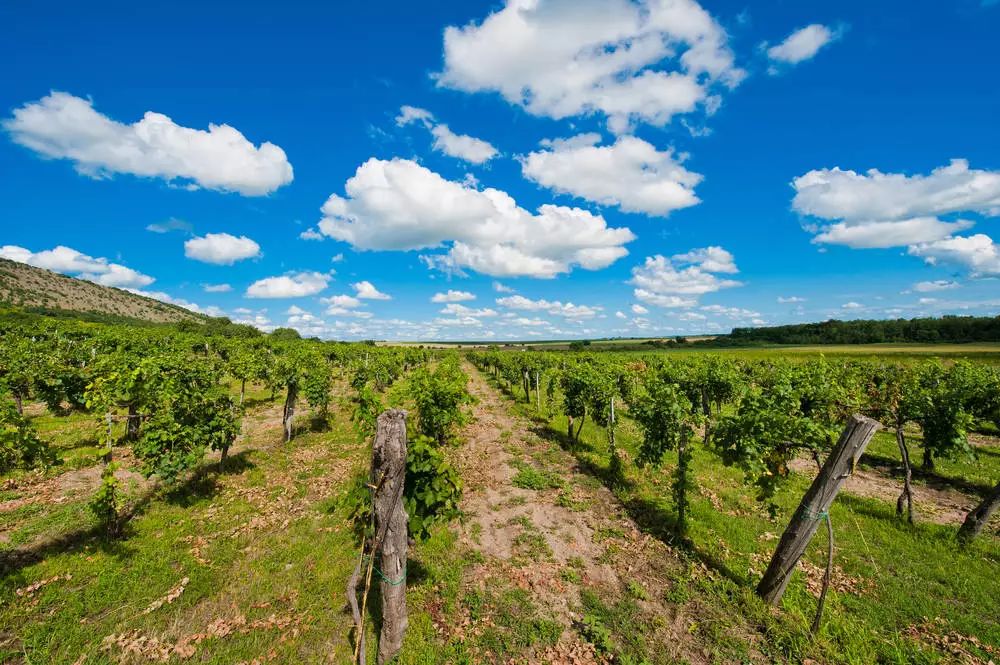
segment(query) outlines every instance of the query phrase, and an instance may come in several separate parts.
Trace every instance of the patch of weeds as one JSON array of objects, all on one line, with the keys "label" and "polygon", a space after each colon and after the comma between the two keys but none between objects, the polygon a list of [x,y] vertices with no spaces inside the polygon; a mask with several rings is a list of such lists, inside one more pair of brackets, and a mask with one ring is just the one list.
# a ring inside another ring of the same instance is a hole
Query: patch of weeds
[{"label": "patch of weeds", "polygon": [[530,560],[535,561],[551,558],[552,552],[545,539],[544,535],[533,527],[529,529],[525,529],[515,537],[513,544],[518,557],[524,557]]},{"label": "patch of weeds", "polygon": [[479,544],[481,543],[482,525],[478,522],[474,522],[470,525],[469,530],[470,536],[475,543]]},{"label": "patch of weeds", "polygon": [[635,580],[631,580],[626,584],[626,589],[629,595],[638,600],[649,600],[649,595],[645,588],[640,583]]},{"label": "patch of weeds", "polygon": [[582,578],[579,570],[575,568],[571,568],[567,567],[562,569],[560,572],[560,578],[567,583],[575,584],[579,584]]},{"label": "patch of weeds", "polygon": [[640,610],[634,599],[624,598],[611,604],[605,603],[594,590],[584,588],[581,592],[581,601],[583,605],[583,618],[579,627],[582,635],[601,653],[611,657],[616,664],[633,665],[643,665],[648,663],[646,645],[651,626],[640,617]]},{"label": "patch of weeds", "polygon": [[555,503],[557,506],[578,512],[584,510],[589,507],[589,502],[581,499],[577,499],[573,496],[572,491],[564,490],[559,493]]},{"label": "patch of weeds", "polygon": [[550,471],[543,471],[523,462],[518,461],[513,464],[519,470],[512,480],[512,484],[516,487],[539,491],[549,489],[557,489],[564,486],[564,481],[556,474]]},{"label": "patch of weeds", "polygon": [[489,653],[512,655],[524,650],[552,645],[559,640],[563,630],[559,622],[539,617],[536,608],[527,591],[517,588],[507,588],[496,593],[486,590],[471,590],[463,599],[473,622],[488,626],[475,640],[479,649]]},{"label": "patch of weeds", "polygon": [[686,604],[691,598],[691,594],[687,585],[676,581],[671,587],[664,592],[663,596],[666,601],[677,604]]},{"label": "patch of weeds", "polygon": [[618,538],[619,539],[625,538],[625,533],[621,530],[615,527],[604,527],[595,531],[593,538],[596,543]]}]

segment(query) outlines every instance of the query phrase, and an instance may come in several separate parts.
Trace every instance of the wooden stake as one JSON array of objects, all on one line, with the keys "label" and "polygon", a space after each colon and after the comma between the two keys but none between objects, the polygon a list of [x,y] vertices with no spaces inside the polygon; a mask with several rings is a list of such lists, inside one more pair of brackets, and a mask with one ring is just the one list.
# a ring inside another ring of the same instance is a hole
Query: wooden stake
[{"label": "wooden stake", "polygon": [[845,479],[850,476],[871,439],[881,426],[875,420],[855,414],[851,416],[839,440],[799,505],[781,539],[766,571],[756,590],[757,595],[773,606],[779,603],[796,566],[817,529],[820,521],[827,513]]},{"label": "wooden stake", "polygon": [[382,477],[372,499],[375,517],[376,549],[371,555],[379,561],[382,604],[382,624],[377,663],[383,665],[393,659],[401,648],[408,621],[405,593],[406,589],[406,569],[408,542],[408,519],[403,502],[404,483],[406,468],[406,411],[399,409],[391,409],[378,416],[375,440],[373,448],[372,479],[373,484]]}]

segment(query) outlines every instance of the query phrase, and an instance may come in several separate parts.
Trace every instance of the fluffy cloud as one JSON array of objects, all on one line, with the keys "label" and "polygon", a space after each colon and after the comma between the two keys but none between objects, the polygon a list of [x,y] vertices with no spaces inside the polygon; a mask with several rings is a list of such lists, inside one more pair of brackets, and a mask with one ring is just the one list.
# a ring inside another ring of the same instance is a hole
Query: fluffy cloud
[{"label": "fluffy cloud", "polygon": [[957,288],[961,285],[956,281],[939,280],[933,281],[922,281],[914,284],[912,290],[920,293],[927,292],[935,292]]},{"label": "fluffy cloud", "polygon": [[[839,38],[842,33],[842,29],[832,30],[828,27],[821,24],[812,24],[795,31],[786,37],[781,43],[766,49],[767,56],[773,62],[783,64],[796,64],[814,57],[820,49]],[[776,73],[777,69],[771,68],[771,74]]]},{"label": "fluffy cloud", "polygon": [[253,240],[245,236],[236,237],[227,233],[210,233],[203,236],[197,236],[184,242],[185,256],[203,262],[221,265],[231,265],[238,261],[260,256],[260,246]]},{"label": "fluffy cloud", "polygon": [[369,281],[363,281],[352,284],[352,287],[356,292],[357,297],[361,299],[386,300],[390,300],[391,296],[381,292]]},{"label": "fluffy cloud", "polygon": [[981,233],[966,237],[954,237],[915,245],[908,248],[909,254],[923,258],[928,264],[949,263],[957,264],[967,268],[973,277],[1000,276],[1000,247],[988,236]]},{"label": "fluffy cloud", "polygon": [[404,105],[396,119],[397,126],[403,126],[413,123],[419,123],[427,129],[434,138],[433,149],[450,156],[475,164],[485,163],[497,155],[498,151],[493,145],[486,141],[471,136],[454,133],[446,124],[436,122],[433,115],[427,110]]},{"label": "fluffy cloud", "polygon": [[552,0],[508,0],[505,6],[480,22],[444,30],[444,70],[438,76],[439,85],[469,92],[496,91],[511,103],[523,106],[531,114],[557,118],[597,113],[607,116],[611,127],[620,132],[636,119],[662,126],[676,114],[692,112],[700,105],[710,112],[718,106],[718,97],[709,91],[718,83],[734,88],[746,74],[735,66],[724,29],[694,0],[575,2]]},{"label": "fluffy cloud", "polygon": [[974,277],[1000,275],[1000,250],[990,237],[984,234],[955,236],[975,224],[968,220],[945,221],[939,217],[963,212],[989,216],[1000,216],[1000,172],[970,169],[967,160],[955,159],[946,166],[935,169],[928,175],[886,174],[874,169],[862,174],[837,168],[812,171],[792,181],[796,192],[792,207],[798,212],[821,219],[825,223],[806,229],[818,233],[813,242],[842,244],[856,248],[908,246],[908,254],[926,259],[929,264],[950,263],[967,267]]},{"label": "fluffy cloud", "polygon": [[474,300],[476,296],[470,292],[454,290],[449,290],[446,292],[442,292],[434,294],[431,299],[431,302],[436,303],[451,303]]},{"label": "fluffy cloud", "polygon": [[373,158],[361,165],[345,185],[346,198],[334,193],[322,207],[324,216],[318,225],[323,234],[364,250],[410,250],[435,248],[452,243],[447,253],[424,258],[429,265],[459,271],[466,268],[494,276],[530,276],[548,278],[571,271],[575,265],[590,270],[602,269],[628,253],[623,245],[635,237],[628,228],[609,229],[603,217],[575,208],[543,204],[535,215],[519,207],[506,192],[490,188],[482,190],[444,178],[411,160],[395,159],[388,161]]},{"label": "fluffy cloud", "polygon": [[630,282],[636,287],[633,292],[636,298],[648,304],[671,308],[692,306],[697,303],[697,296],[727,288],[740,286],[741,282],[719,277],[717,273],[731,274],[738,272],[732,254],[720,247],[713,246],[694,250],[668,258],[661,255],[647,257],[644,263],[633,268]]},{"label": "fluffy cloud", "polygon": [[603,308],[583,305],[576,305],[571,302],[563,303],[559,301],[537,300],[531,300],[519,295],[515,295],[496,299],[496,304],[509,309],[527,311],[544,311],[549,314],[570,319],[585,319],[594,318]]},{"label": "fluffy cloud", "polygon": [[231,292],[232,288],[230,284],[226,283],[222,283],[220,284],[203,284],[202,289],[207,293],[222,293]]},{"label": "fluffy cloud", "polygon": [[146,275],[120,264],[110,262],[104,257],[93,258],[72,248],[60,245],[50,250],[34,252],[22,247],[13,245],[5,245],[0,248],[0,257],[57,272],[71,275],[109,287],[126,288],[130,287],[135,288],[149,285],[155,281],[153,277]]},{"label": "fluffy cloud", "polygon": [[71,160],[79,173],[98,178],[121,172],[143,177],[157,177],[168,181],[181,180],[189,186],[256,196],[266,195],[293,180],[292,167],[281,148],[265,141],[258,148],[232,126],[210,124],[207,131],[178,126],[166,115],[149,111],[134,124],[123,124],[97,112],[90,101],[62,92],[54,93],[16,109],[13,116],[2,123],[15,142],[32,150],[47,158]]},{"label": "fluffy cloud", "polygon": [[813,230],[818,233],[813,242],[841,244],[857,248],[889,247],[936,242],[971,227],[973,223],[967,220],[941,221],[940,216],[964,212],[993,216],[1000,214],[1000,172],[970,169],[967,160],[955,159],[946,166],[935,169],[928,175],[912,175],[885,173],[872,169],[863,174],[838,168],[813,170],[795,179],[792,184],[796,192],[792,206],[798,212],[824,221]]},{"label": "fluffy cloud", "polygon": [[838,244],[857,249],[884,248],[903,246],[913,243],[928,242],[943,239],[973,226],[972,222],[964,220],[948,223],[932,217],[921,217],[911,219],[887,221],[866,221],[858,224],[840,223],[832,224],[814,238],[814,242],[820,244]]},{"label": "fluffy cloud", "polygon": [[530,153],[521,160],[524,177],[557,192],[571,194],[596,203],[619,206],[624,211],[664,216],[675,210],[696,205],[699,200],[692,189],[703,179],[701,175],[686,170],[670,150],[659,152],[652,144],[632,136],[622,136],[613,145],[599,146],[600,136],[596,134],[583,134],[569,139],[544,142],[545,149]]},{"label": "fluffy cloud", "polygon": [[314,295],[325,289],[331,277],[327,274],[318,272],[299,272],[286,275],[266,278],[256,281],[247,288],[246,296],[252,298],[288,298]]},{"label": "fluffy cloud", "polygon": [[440,310],[442,314],[448,314],[466,317],[493,317],[498,315],[496,310],[489,308],[471,308],[458,303],[450,303]]},{"label": "fluffy cloud", "polygon": [[334,308],[350,309],[360,307],[362,303],[357,297],[344,294],[339,295],[335,295],[328,298],[320,299],[325,303]]}]

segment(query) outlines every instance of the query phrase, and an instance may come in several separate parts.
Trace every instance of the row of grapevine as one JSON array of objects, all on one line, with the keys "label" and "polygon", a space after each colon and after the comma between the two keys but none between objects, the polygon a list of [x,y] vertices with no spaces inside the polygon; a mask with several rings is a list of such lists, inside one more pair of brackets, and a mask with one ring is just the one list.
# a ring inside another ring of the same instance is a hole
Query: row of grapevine
[{"label": "row of grapevine", "polygon": [[[912,522],[908,428],[918,428],[923,438],[923,468],[932,469],[936,458],[976,455],[968,436],[970,429],[988,422],[1000,429],[1000,369],[965,361],[888,362],[879,360],[755,360],[719,355],[675,356],[640,354],[521,352],[491,350],[470,352],[470,360],[505,386],[510,394],[529,400],[528,376],[535,386],[548,385],[546,408],[558,408],[567,418],[567,440],[574,442],[588,417],[607,427],[613,477],[620,462],[614,444],[614,404],[636,422],[644,434],[637,465],[659,465],[670,450],[677,455],[673,488],[680,534],[686,530],[687,498],[692,482],[687,470],[692,445],[700,444],[715,452],[723,463],[740,468],[768,507],[779,485],[788,477],[790,460],[803,454],[818,460],[830,450],[850,413],[858,413],[874,418],[895,434],[904,464],[904,480],[897,509]],[[991,512],[1000,500],[1000,484],[976,512],[981,518],[961,529],[962,538],[972,538],[983,525],[982,515]],[[556,387],[562,395],[560,404],[552,403]]]},{"label": "row of grapevine", "polygon": [[11,321],[0,324],[0,473],[58,465],[60,460],[34,429],[25,411],[28,403],[41,402],[56,417],[77,413],[89,413],[96,423],[104,468],[102,484],[92,506],[111,531],[115,531],[123,502],[115,473],[114,449],[126,443],[140,463],[143,473],[170,485],[200,464],[208,450],[219,451],[223,464],[240,431],[248,384],[262,386],[284,396],[283,423],[286,442],[295,435],[295,409],[303,397],[319,420],[327,419],[334,375],[345,375],[361,366],[379,389],[383,389],[406,369],[426,361],[430,354],[420,349],[388,349],[365,344],[347,344],[257,336],[223,336],[196,329],[185,331],[170,328],[105,325],[40,319],[33,321]]}]

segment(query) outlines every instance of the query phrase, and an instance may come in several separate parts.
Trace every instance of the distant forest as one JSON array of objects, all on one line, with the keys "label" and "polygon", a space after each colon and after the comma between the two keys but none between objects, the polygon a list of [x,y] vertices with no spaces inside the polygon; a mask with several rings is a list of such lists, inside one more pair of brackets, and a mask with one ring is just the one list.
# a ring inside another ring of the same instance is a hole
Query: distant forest
[{"label": "distant forest", "polygon": [[926,318],[886,320],[854,320],[850,321],[830,320],[825,322],[755,328],[734,328],[730,334],[706,341],[706,345],[737,346],[761,344],[858,344],[881,343],[949,343],[1000,342],[1000,317],[945,316],[938,318]]}]

